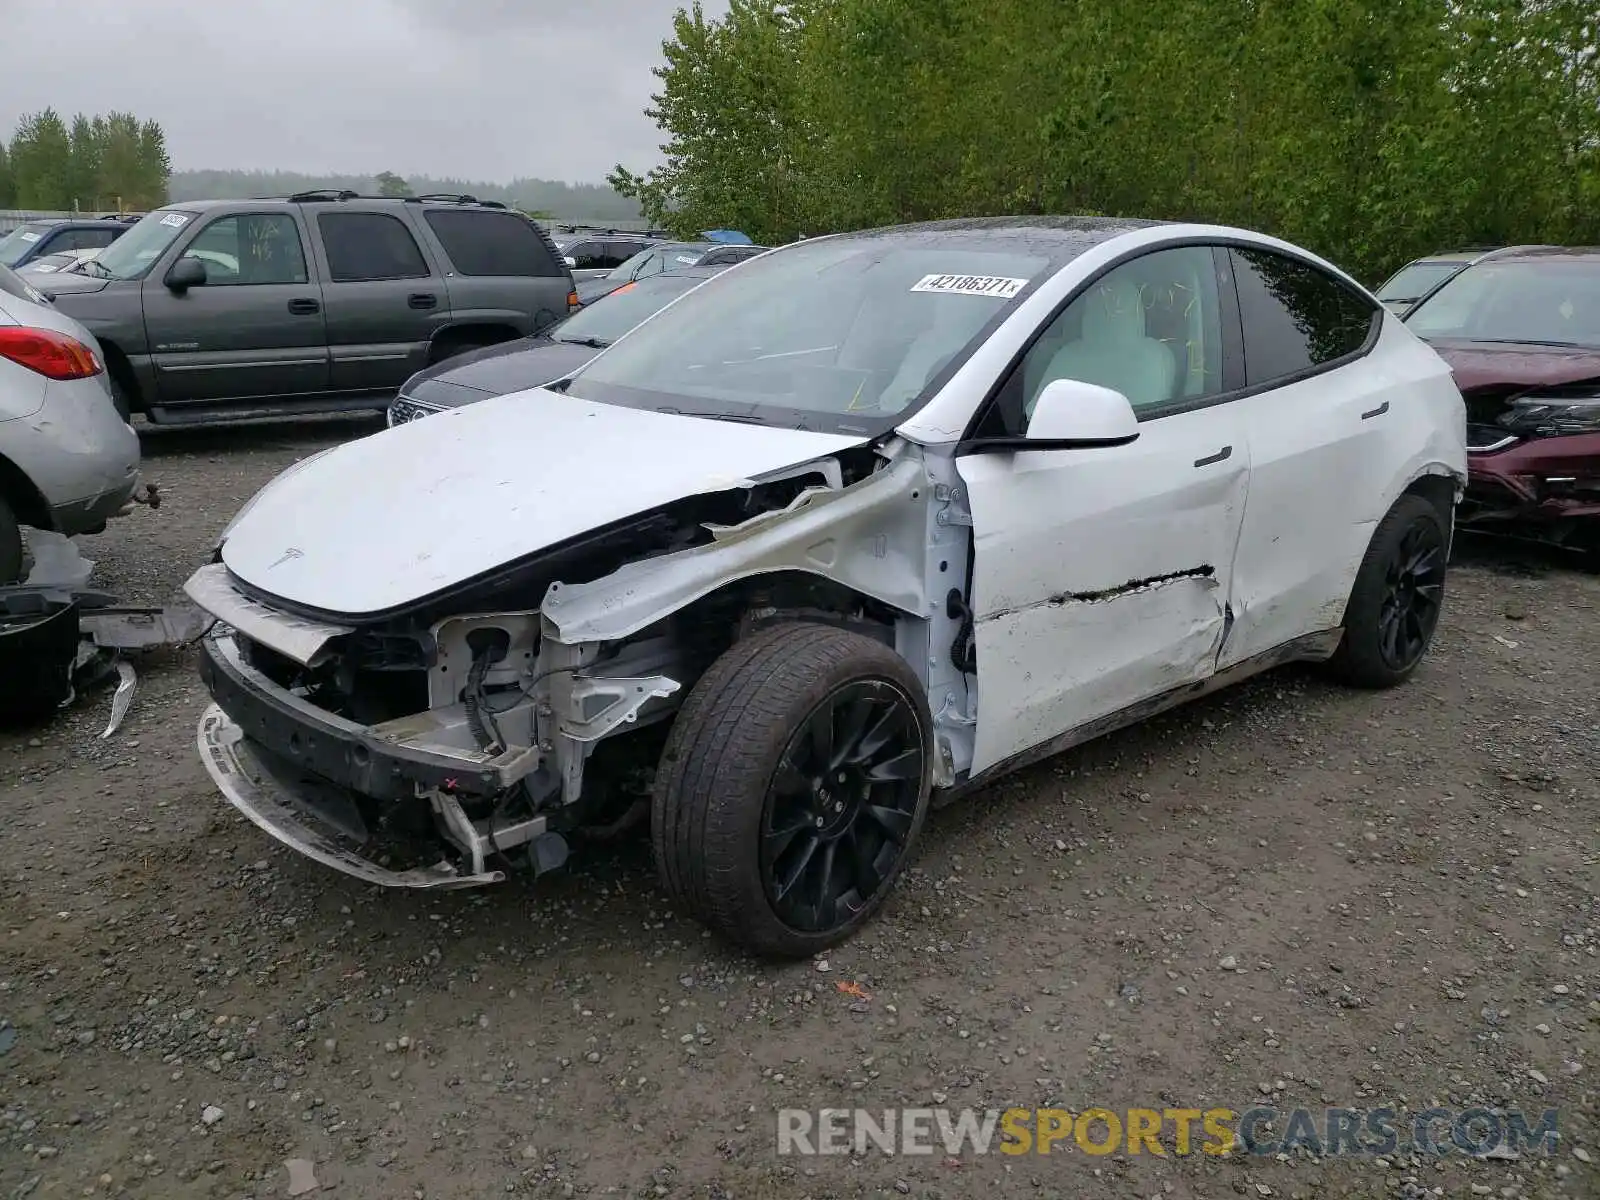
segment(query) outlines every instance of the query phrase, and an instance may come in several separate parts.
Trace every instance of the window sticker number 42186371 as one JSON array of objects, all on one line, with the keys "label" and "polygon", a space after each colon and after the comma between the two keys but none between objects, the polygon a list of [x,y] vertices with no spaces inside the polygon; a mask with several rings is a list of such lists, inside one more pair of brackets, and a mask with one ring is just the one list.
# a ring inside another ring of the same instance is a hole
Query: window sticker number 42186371
[{"label": "window sticker number 42186371", "polygon": [[1014,297],[1027,285],[1028,280],[1015,278],[946,274],[931,274],[924,277],[911,287],[911,292],[953,293],[1007,299]]}]

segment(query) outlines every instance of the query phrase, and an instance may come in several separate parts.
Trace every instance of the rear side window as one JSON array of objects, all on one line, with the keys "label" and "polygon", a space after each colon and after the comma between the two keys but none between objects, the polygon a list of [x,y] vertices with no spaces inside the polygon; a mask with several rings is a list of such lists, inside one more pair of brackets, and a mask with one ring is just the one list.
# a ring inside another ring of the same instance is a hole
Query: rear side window
[{"label": "rear side window", "polygon": [[383,213],[343,212],[324,212],[317,216],[318,231],[324,245],[331,280],[335,283],[427,277],[429,270],[412,234],[399,219]]},{"label": "rear side window", "polygon": [[1247,385],[1254,386],[1309,373],[1325,365],[1360,351],[1383,311],[1335,277],[1310,264],[1266,250],[1237,248],[1231,250],[1243,329]]},{"label": "rear side window", "polygon": [[425,220],[442,245],[455,271],[464,276],[514,276],[559,277],[563,272],[540,233],[529,221],[512,213],[483,210],[430,209],[425,212]]}]

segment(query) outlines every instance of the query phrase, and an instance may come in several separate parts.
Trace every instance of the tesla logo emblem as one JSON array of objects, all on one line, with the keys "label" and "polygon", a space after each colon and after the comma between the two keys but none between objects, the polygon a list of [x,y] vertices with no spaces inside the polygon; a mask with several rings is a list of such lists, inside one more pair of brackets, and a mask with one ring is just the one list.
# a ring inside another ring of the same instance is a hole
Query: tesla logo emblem
[{"label": "tesla logo emblem", "polygon": [[268,570],[271,570],[287,561],[300,559],[304,556],[302,551],[294,547],[290,547],[283,553],[281,557],[269,565]]}]

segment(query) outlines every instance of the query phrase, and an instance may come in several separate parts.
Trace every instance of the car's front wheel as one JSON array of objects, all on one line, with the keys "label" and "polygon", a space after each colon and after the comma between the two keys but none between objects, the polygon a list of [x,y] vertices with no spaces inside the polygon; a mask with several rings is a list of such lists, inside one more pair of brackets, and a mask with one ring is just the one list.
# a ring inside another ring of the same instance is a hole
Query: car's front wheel
[{"label": "car's front wheel", "polygon": [[927,811],[932,777],[932,723],[922,686],[903,658],[877,640],[820,623],[780,624],[734,645],[700,678],[677,717],[657,773],[652,815],[652,835],[658,870],[673,900],[723,937],[757,954],[792,958],[810,955],[846,939],[880,907],[911,852]]},{"label": "car's front wheel", "polygon": [[1382,688],[1399,684],[1416,669],[1430,645],[1442,611],[1449,546],[1448,518],[1432,503],[1417,495],[1403,495],[1375,530],[1358,573],[1346,610],[1343,639],[1329,666],[1338,678],[1357,687]]}]

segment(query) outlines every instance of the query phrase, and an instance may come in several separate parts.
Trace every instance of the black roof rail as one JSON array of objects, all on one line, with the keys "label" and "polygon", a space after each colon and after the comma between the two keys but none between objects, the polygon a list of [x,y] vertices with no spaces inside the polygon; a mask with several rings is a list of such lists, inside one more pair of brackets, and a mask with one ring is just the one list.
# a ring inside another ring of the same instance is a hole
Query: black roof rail
[{"label": "black roof rail", "polygon": [[358,192],[347,189],[333,189],[314,189],[292,194],[287,198],[290,203],[304,203],[322,201],[343,201],[361,198]]}]

